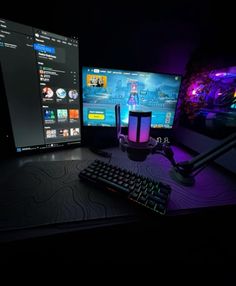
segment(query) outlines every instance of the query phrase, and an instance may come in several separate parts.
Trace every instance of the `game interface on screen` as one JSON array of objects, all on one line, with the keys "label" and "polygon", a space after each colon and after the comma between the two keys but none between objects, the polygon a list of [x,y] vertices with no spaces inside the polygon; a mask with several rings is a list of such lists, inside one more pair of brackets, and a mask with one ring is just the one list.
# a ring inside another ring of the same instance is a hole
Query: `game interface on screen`
[{"label": "game interface on screen", "polygon": [[181,77],[178,75],[129,71],[109,69],[101,69],[84,67],[82,75],[83,79],[82,85],[83,87],[83,121],[85,126],[115,126],[115,105],[120,103],[121,115],[121,125],[124,127],[128,125],[128,115],[129,111],[152,111],[152,117],[151,128],[172,128],[181,81]]}]

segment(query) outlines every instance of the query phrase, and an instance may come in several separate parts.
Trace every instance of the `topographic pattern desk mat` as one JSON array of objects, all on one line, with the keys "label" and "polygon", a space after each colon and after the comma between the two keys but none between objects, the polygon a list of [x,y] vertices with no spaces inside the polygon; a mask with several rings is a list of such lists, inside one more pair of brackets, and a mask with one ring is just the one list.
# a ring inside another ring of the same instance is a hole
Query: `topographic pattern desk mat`
[{"label": "topographic pattern desk mat", "polygon": [[[83,169],[90,164],[93,160],[72,160],[68,161],[42,161],[27,163],[7,175],[2,177],[0,181],[0,230],[24,228],[70,222],[94,222],[101,219],[124,218],[124,221],[131,217],[136,218],[139,213],[136,208],[123,198],[114,195],[113,193],[105,192],[91,185],[79,181],[78,176],[79,171]],[[196,183],[193,187],[186,187],[179,184],[172,180],[169,174],[171,168],[170,164],[166,158],[159,156],[151,156],[144,162],[134,162],[127,159],[127,154],[114,149],[111,163],[129,169],[136,173],[144,175],[157,181],[161,181],[171,185],[172,191],[168,208],[168,214],[173,215],[192,211],[198,209],[227,205],[236,205],[236,180],[233,176],[229,176],[212,167],[208,167],[197,176]],[[175,152],[181,158],[177,158],[179,162],[182,158],[189,159],[188,155],[179,149]]]},{"label": "topographic pattern desk mat", "polygon": [[85,160],[83,161],[55,161],[53,162],[47,161],[27,163],[0,183],[0,230],[6,230],[61,223],[101,219],[126,216],[135,214],[134,208],[124,199],[102,191],[79,181],[78,176],[79,171],[86,167],[92,160]]}]

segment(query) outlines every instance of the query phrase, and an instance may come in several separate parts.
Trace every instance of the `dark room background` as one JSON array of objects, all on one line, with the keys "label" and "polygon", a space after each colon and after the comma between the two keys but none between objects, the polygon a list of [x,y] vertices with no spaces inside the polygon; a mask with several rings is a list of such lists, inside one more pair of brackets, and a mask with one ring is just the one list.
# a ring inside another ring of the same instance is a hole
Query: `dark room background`
[{"label": "dark room background", "polygon": [[235,65],[234,27],[235,25],[233,4],[226,1],[219,3],[207,0],[187,1],[177,1],[155,1],[137,3],[118,1],[98,1],[94,3],[89,1],[65,1],[60,3],[39,2],[35,4],[15,4],[1,9],[1,17],[67,36],[75,36],[79,38],[80,56],[80,65],[86,65],[139,70],[144,71],[156,71],[185,74],[186,64],[191,60],[197,66],[202,66],[210,64],[217,67],[221,67],[229,65]]},{"label": "dark room background", "polygon": [[[27,2],[14,3],[10,1],[4,4],[0,11],[0,17],[9,20],[32,26],[47,31],[71,37],[77,37],[79,41],[79,59],[80,67],[89,66],[152,72],[176,73],[184,75],[189,70],[200,69],[208,66],[218,68],[236,65],[235,30],[235,5],[232,0],[219,1],[201,0],[189,1],[185,0],[171,1],[111,1],[74,1],[66,0],[53,3],[49,1]],[[168,236],[168,248],[177,245],[176,254],[182,256],[181,250],[187,246],[179,247],[178,243],[187,241],[191,246],[196,244],[195,253],[190,253],[189,257],[196,258],[201,262],[206,245],[209,249],[208,254],[214,258],[217,255],[213,251],[223,252],[228,245],[228,238],[230,238],[230,246],[235,244],[235,236],[227,229],[225,221],[220,214],[215,218],[213,214],[208,221],[204,215],[199,218],[199,226],[192,216],[180,229],[174,219],[171,226],[173,237]],[[59,252],[62,243],[59,241],[57,245],[53,239],[48,244],[48,240],[44,240],[43,246],[47,245],[46,249],[55,244],[55,253]],[[77,258],[74,252],[73,246],[78,245],[77,236],[72,243],[69,236],[69,256]],[[89,238],[90,244],[85,233],[84,241],[94,249],[94,237]],[[106,236],[107,232],[103,234],[96,233],[96,237],[106,238],[104,241],[97,239],[98,242],[110,242]],[[127,237],[123,236],[123,244],[129,247]],[[152,241],[155,246],[157,236],[153,236]],[[227,242],[219,249],[217,245],[223,242]],[[63,255],[68,258],[67,246]],[[191,229],[193,234],[197,233],[197,236],[191,235]],[[87,256],[87,248],[83,249]],[[233,227],[230,220],[230,230]],[[214,224],[215,230],[211,233]],[[181,241],[182,236],[186,239]],[[91,249],[90,254],[94,257]],[[235,248],[233,254],[235,259]],[[199,252],[201,246],[203,250]],[[37,249],[39,253],[41,248]]]}]

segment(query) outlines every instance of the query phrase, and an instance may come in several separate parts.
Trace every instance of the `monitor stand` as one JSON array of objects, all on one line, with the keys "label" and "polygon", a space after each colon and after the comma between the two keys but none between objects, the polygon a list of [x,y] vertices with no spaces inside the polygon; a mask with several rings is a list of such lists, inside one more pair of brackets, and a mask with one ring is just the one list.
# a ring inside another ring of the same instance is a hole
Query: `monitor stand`
[{"label": "monitor stand", "polygon": [[116,134],[116,128],[114,127],[109,127],[89,126],[84,126],[82,131],[83,143],[84,146],[99,149],[103,149],[108,148],[115,147],[119,146]]}]

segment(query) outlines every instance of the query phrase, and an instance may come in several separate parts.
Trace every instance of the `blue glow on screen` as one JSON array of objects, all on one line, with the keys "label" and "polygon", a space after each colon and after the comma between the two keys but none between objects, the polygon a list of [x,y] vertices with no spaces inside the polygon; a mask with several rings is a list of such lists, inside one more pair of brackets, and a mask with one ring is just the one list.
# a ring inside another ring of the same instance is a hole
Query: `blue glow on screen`
[{"label": "blue glow on screen", "polygon": [[55,54],[55,48],[53,47],[46,46],[41,44],[35,43],[34,44],[34,50],[41,52],[52,54]]},{"label": "blue glow on screen", "polygon": [[127,127],[128,123],[129,111],[152,111],[151,128],[172,128],[174,120],[180,85],[182,76],[170,74],[140,72],[120,70],[96,68],[83,67],[82,72],[82,86],[83,108],[83,121],[85,126],[115,126],[115,105],[120,103],[121,127]]}]

